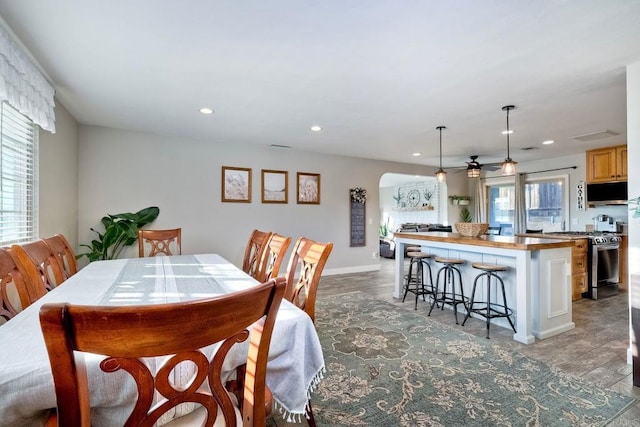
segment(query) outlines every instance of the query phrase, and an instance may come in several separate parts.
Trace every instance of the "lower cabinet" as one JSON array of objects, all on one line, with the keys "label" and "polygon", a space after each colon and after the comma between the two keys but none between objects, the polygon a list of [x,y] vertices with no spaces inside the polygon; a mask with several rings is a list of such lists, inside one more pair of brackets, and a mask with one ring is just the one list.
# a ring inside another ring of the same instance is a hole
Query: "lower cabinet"
[{"label": "lower cabinet", "polygon": [[574,241],[574,246],[572,249],[572,298],[574,301],[582,298],[582,293],[587,292],[588,290],[587,260],[588,240],[586,239],[578,239]]}]

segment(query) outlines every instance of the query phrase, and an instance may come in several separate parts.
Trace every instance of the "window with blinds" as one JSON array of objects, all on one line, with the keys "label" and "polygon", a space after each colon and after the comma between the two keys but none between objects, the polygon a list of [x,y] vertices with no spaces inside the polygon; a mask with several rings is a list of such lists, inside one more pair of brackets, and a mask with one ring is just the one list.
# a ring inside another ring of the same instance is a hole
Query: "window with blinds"
[{"label": "window with blinds", "polygon": [[37,135],[36,128],[31,120],[4,101],[0,106],[0,133],[1,137],[0,146],[0,246],[35,240],[38,234],[37,225]]}]

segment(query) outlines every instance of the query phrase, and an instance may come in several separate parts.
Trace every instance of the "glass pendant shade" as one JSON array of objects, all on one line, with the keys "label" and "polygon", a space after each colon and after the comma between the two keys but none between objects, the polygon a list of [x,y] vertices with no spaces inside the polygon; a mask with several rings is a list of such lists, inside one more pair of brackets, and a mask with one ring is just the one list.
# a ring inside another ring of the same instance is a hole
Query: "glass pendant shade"
[{"label": "glass pendant shade", "polygon": [[436,178],[439,183],[443,183],[446,182],[446,172],[441,169],[436,172]]},{"label": "glass pendant shade", "polygon": [[515,168],[516,163],[512,159],[508,158],[502,163],[502,175],[511,175],[515,174],[516,166]]},{"label": "glass pendant shade", "polygon": [[509,111],[513,110],[516,106],[510,105],[502,107],[502,110],[507,112],[506,120],[507,122],[507,128],[506,132],[507,138],[507,156],[502,164],[502,175],[511,175],[515,174],[515,166],[517,162],[513,161],[510,157],[510,151],[509,136],[511,132],[509,126]]}]

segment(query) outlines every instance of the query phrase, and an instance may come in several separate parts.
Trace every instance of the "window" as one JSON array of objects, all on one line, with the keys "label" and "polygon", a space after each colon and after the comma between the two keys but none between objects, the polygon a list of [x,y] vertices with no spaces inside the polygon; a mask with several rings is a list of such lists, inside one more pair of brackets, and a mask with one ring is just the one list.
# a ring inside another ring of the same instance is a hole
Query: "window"
[{"label": "window", "polygon": [[38,234],[37,217],[37,138],[36,127],[31,120],[4,101],[0,105],[0,241],[0,245],[6,245],[35,240]]},{"label": "window", "polygon": [[[566,219],[565,198],[565,177],[534,180],[528,180],[525,185],[526,223],[526,229],[541,229],[546,232],[563,230]],[[489,213],[489,222],[491,227],[501,227],[501,235],[513,235],[514,212],[515,202],[515,191],[514,184],[488,185]]]}]

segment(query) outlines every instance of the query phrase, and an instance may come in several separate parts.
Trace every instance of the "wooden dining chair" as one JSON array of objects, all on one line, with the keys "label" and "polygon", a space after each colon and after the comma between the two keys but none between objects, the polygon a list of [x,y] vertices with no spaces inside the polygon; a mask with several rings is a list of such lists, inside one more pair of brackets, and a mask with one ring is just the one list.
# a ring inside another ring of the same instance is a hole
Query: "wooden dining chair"
[{"label": "wooden dining chair", "polygon": [[290,258],[286,273],[287,281],[287,288],[285,292],[285,298],[306,312],[315,323],[315,306],[317,290],[322,272],[324,267],[333,247],[333,243],[322,243],[302,237],[297,240]]},{"label": "wooden dining chair", "polygon": [[61,234],[56,234],[54,236],[42,239],[49,247],[51,251],[55,254],[63,268],[63,270],[66,279],[77,273],[78,269],[77,259],[74,252],[65,236]]},{"label": "wooden dining chair", "polygon": [[61,284],[66,280],[63,267],[58,257],[44,241],[42,239],[35,241],[12,246],[11,251],[22,274],[26,275],[27,271],[31,269],[30,262],[38,270],[38,283],[32,286],[39,289],[41,284],[46,291],[50,291]]},{"label": "wooden dining chair", "polygon": [[[175,228],[177,229],[155,230],[140,229],[138,232],[138,241],[139,257],[151,257],[159,255],[181,255],[181,228]],[[145,255],[145,248],[148,247],[149,251],[147,255]]]},{"label": "wooden dining chair", "polygon": [[26,283],[13,258],[10,253],[10,249],[6,248],[0,248],[0,325],[1,325],[12,318],[33,302]]},{"label": "wooden dining chair", "polygon": [[271,278],[278,276],[280,268],[292,239],[274,232],[265,245],[259,267],[256,272],[255,279],[261,282],[263,282]]},{"label": "wooden dining chair", "polygon": [[[269,346],[276,316],[284,293],[285,278],[277,278],[246,290],[214,298],[167,304],[135,306],[85,306],[62,303],[44,304],[40,311],[40,321],[53,375],[57,403],[56,414],[58,426],[91,426],[88,377],[82,352],[106,355],[99,367],[105,372],[125,371],[136,381],[137,395],[134,409],[124,426],[153,425],[164,414],[182,404],[191,402],[199,405],[195,411],[175,420],[180,426],[222,425],[229,426],[265,426],[265,380]],[[248,348],[241,414],[222,383],[222,368],[225,357],[234,343],[248,341]],[[183,362],[195,368],[195,372],[185,388],[174,385],[172,370]],[[143,358],[169,356],[157,373],[151,372]],[[200,349],[220,342],[220,347],[210,361]]]},{"label": "wooden dining chair", "polygon": [[271,232],[267,232],[254,229],[250,236],[249,240],[246,246],[243,259],[242,270],[246,273],[255,278],[256,272],[260,266],[260,262],[263,254],[266,247],[265,243],[268,241],[272,234]]}]

